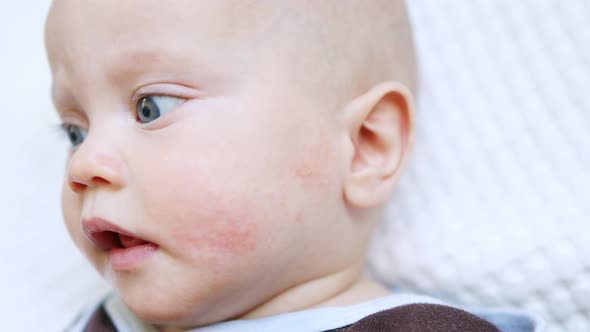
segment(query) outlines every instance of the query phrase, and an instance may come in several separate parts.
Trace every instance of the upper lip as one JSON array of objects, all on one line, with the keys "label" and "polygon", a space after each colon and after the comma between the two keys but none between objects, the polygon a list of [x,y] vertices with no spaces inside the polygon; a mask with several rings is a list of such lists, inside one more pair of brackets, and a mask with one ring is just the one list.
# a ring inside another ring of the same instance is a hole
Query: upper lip
[{"label": "upper lip", "polygon": [[122,248],[124,247],[120,241],[119,234],[143,240],[138,236],[131,232],[120,227],[105,219],[96,217],[88,219],[83,219],[82,224],[83,230],[87,237],[101,249],[104,250],[109,250],[113,248]]}]

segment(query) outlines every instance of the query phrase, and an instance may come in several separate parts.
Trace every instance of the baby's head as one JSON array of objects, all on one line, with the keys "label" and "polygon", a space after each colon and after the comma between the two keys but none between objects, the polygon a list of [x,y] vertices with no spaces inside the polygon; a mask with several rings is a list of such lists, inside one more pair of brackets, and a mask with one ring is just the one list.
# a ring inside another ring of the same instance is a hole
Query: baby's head
[{"label": "baby's head", "polygon": [[347,289],[360,277],[369,236],[395,184],[412,140],[412,96],[415,72],[410,30],[402,1],[389,0],[263,1],[173,1],[55,0],[47,22],[46,41],[53,78],[53,98],[72,146],[66,173],[62,203],[66,226],[75,243],[136,314],[150,322],[193,327],[240,316],[255,317],[302,309],[321,303]]}]

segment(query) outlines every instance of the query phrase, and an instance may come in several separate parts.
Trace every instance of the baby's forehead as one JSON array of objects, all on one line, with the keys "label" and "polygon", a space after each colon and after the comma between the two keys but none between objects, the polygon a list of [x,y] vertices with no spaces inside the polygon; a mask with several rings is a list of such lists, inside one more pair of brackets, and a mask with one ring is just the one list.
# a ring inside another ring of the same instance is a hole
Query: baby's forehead
[{"label": "baby's forehead", "polygon": [[[52,70],[56,63],[83,59],[87,63],[93,62],[98,63],[111,61],[108,54],[129,53],[136,49],[156,50],[174,51],[189,54],[197,59],[214,58],[219,66],[238,61],[276,62],[278,66],[292,67],[293,79],[306,79],[306,75],[324,76],[347,71],[365,70],[371,66],[377,67],[372,73],[383,72],[381,65],[394,62],[392,48],[396,46],[392,35],[398,30],[405,35],[409,30],[400,30],[393,25],[405,22],[397,18],[406,14],[401,0],[374,0],[370,1],[340,0],[307,1],[297,0],[218,0],[214,1],[196,0],[163,1],[159,0],[105,0],[89,2],[74,0],[55,0],[53,4],[47,21],[46,42]],[[349,77],[333,77],[332,81],[349,80]],[[371,64],[367,65],[366,54],[372,54]]]},{"label": "baby's forehead", "polygon": [[[189,70],[195,67],[210,65],[205,63],[212,58],[218,60],[244,54],[245,50],[238,50],[238,46],[248,40],[247,35],[253,32],[252,24],[242,24],[245,18],[236,19],[234,11],[237,5],[229,7],[229,1],[194,1],[186,0],[164,1],[132,0],[123,1],[105,0],[90,2],[74,0],[56,0],[52,5],[46,26],[46,43],[50,62],[52,66],[70,67],[74,73],[80,73],[90,68],[83,63],[94,63],[101,69],[123,63],[128,70],[155,63],[170,65],[177,63],[186,64]],[[233,61],[227,60],[225,66]]]},{"label": "baby's forehead", "polygon": [[166,1],[128,0],[122,2],[114,0],[103,0],[90,3],[76,0],[58,0],[53,2],[46,24],[46,43],[51,64],[55,63],[57,57],[82,58],[92,61],[109,61],[114,53],[131,54],[146,50],[154,57],[164,57],[172,53],[188,53],[200,58],[222,54],[227,57],[236,59],[246,57],[252,50],[271,52],[273,48],[266,45],[271,41],[283,39],[270,36],[284,31],[278,26],[285,21],[284,6],[274,5],[261,6],[262,1],[235,1],[225,0],[207,1],[185,0]]},{"label": "baby's forehead", "polygon": [[[47,27],[48,33],[64,33],[64,29],[71,33],[82,29],[86,30],[91,29],[108,34],[123,34],[127,31],[137,31],[141,30],[158,36],[157,31],[175,32],[175,35],[190,34],[197,37],[201,35],[219,39],[224,38],[234,39],[238,37],[245,37],[273,23],[284,8],[281,1],[271,2],[265,6],[261,5],[264,1],[247,1],[225,0],[206,1],[192,0],[159,1],[149,0],[127,0],[122,2],[115,0],[105,0],[89,2],[74,0],[54,0],[51,7]],[[174,34],[168,36],[174,39]]]},{"label": "baby's forehead", "polygon": [[[129,63],[132,68],[143,64],[173,62],[185,63],[190,66],[211,65],[213,61],[219,66],[231,67],[257,52],[267,56],[281,52],[270,44],[276,42],[287,43],[284,37],[290,10],[285,9],[284,1],[242,1],[220,0],[212,1],[180,0],[170,1],[128,0],[122,2],[114,0],[103,0],[91,3],[75,0],[56,0],[52,5],[46,26],[46,41],[51,67],[66,63],[71,67],[86,67],[79,59],[84,59],[84,63],[94,63],[102,69],[121,62]],[[295,28],[287,33],[295,40]],[[189,65],[190,59],[198,63]]]}]

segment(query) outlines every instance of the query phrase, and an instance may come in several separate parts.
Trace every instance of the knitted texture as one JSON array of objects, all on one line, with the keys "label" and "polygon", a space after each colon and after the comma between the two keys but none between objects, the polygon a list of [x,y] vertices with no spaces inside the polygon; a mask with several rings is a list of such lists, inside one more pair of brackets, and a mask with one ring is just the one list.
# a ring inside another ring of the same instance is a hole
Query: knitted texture
[{"label": "knitted texture", "polygon": [[413,157],[388,210],[386,220],[377,232],[371,251],[371,272],[389,285],[415,290],[466,305],[522,307],[540,313],[549,323],[549,331],[590,331],[590,197],[590,100],[587,96],[590,78],[590,2],[583,0],[445,0],[408,0],[414,26],[421,73],[417,117],[417,140]]}]

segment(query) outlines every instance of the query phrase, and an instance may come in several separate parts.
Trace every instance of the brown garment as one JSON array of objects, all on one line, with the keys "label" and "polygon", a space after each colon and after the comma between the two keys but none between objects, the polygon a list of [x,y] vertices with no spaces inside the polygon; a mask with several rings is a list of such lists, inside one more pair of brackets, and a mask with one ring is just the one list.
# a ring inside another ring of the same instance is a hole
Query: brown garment
[{"label": "brown garment", "polygon": [[325,332],[500,332],[494,325],[466,311],[451,307],[442,305],[428,304],[410,304],[383,311],[368,316],[355,323],[345,327],[331,330]]},{"label": "brown garment", "polygon": [[92,315],[89,320],[83,332],[118,332],[114,325],[108,314],[104,308],[102,304]]}]

